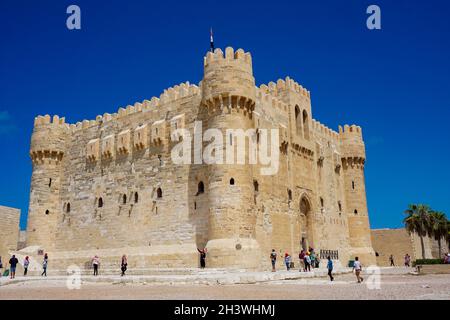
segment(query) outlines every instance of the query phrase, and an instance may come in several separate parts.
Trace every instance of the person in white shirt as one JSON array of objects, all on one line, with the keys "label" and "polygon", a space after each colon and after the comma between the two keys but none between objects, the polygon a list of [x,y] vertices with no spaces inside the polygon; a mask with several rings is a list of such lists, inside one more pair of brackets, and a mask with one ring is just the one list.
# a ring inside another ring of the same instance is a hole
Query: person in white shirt
[{"label": "person in white shirt", "polygon": [[360,275],[361,271],[362,271],[362,267],[358,257],[355,257],[355,260],[353,266],[353,270],[355,270],[355,274],[357,278],[357,282],[360,283],[364,280],[363,279]]}]

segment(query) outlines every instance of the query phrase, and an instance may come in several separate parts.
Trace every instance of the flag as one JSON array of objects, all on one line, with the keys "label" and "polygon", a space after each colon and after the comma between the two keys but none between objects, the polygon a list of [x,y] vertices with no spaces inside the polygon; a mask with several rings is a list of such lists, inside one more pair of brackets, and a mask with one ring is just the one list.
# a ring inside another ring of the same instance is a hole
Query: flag
[{"label": "flag", "polygon": [[210,46],[211,52],[214,52],[214,47],[213,32],[211,27],[210,32]]}]

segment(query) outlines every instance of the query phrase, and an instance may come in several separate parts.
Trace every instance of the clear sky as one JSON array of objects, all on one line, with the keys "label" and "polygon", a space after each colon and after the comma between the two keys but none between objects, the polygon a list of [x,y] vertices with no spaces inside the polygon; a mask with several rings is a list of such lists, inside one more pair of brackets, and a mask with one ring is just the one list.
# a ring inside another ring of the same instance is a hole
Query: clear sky
[{"label": "clear sky", "polygon": [[[438,210],[450,213],[449,125],[450,105],[450,1],[379,0],[303,1],[156,1],[42,1],[0,1],[0,166],[2,170],[0,182],[0,204],[20,208],[22,212],[21,227],[25,228],[31,173],[29,147],[34,117],[39,114],[58,114],[71,123],[94,118],[99,114],[116,112],[118,107],[160,95],[163,89],[185,81],[197,83],[202,79],[203,56],[209,48],[209,28],[213,26],[216,48],[230,46],[251,51],[257,85],[289,76],[311,91],[313,117],[336,131],[339,124],[357,124],[362,126],[367,151],[366,172],[366,185],[371,226],[375,228],[402,226],[403,212],[408,203],[426,203]],[[81,30],[71,31],[66,28],[66,7],[76,3],[81,9]],[[368,30],[366,26],[366,9],[372,3],[381,7],[381,30]]]}]

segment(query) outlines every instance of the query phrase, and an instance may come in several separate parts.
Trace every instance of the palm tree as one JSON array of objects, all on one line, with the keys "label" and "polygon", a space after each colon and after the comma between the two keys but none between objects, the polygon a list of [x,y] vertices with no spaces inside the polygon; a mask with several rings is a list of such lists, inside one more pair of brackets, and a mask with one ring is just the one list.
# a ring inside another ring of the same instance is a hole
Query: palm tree
[{"label": "palm tree", "polygon": [[430,214],[430,228],[433,236],[436,241],[437,239],[439,251],[439,258],[441,258],[441,240],[442,238],[446,238],[448,234],[448,221],[445,214],[441,212],[436,211],[432,211]]},{"label": "palm tree", "polygon": [[427,205],[419,204],[410,204],[404,213],[408,216],[404,220],[406,230],[410,233],[416,233],[419,235],[421,244],[422,258],[425,259],[425,250],[423,237],[431,233],[429,212],[432,210]]}]

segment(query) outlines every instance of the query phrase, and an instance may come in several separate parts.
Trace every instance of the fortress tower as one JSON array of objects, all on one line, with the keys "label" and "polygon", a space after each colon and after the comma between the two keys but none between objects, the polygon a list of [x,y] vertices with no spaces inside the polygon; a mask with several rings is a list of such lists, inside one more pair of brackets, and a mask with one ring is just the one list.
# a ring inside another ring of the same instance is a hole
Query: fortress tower
[{"label": "fortress tower", "polygon": [[[204,112],[203,125],[205,129],[217,129],[221,131],[224,138],[223,149],[224,160],[226,160],[226,149],[233,149],[235,155],[234,164],[212,164],[207,167],[209,186],[208,192],[210,209],[209,214],[208,253],[209,265],[213,267],[220,267],[224,266],[255,267],[259,259],[260,252],[258,243],[255,239],[256,211],[252,208],[253,200],[253,190],[252,167],[249,163],[248,148],[245,149],[245,164],[236,164],[238,141],[228,129],[240,129],[244,131],[253,128],[252,112],[256,102],[255,81],[253,76],[251,55],[240,49],[234,52],[233,48],[228,47],[225,51],[225,57],[220,49],[208,53],[204,60],[204,77],[202,81],[202,108]],[[247,142],[253,137],[246,137]]]},{"label": "fortress tower", "polygon": [[51,251],[55,248],[56,238],[57,219],[59,211],[61,168],[61,162],[65,153],[65,145],[68,129],[68,125],[65,124],[65,119],[55,115],[52,122],[49,115],[36,117],[31,142],[30,154],[33,166],[31,182],[31,187],[28,218],[27,235],[27,246],[38,245],[46,251]]},{"label": "fortress tower", "polygon": [[371,244],[370,229],[367,206],[366,197],[364,173],[365,155],[365,146],[362,137],[362,132],[361,127],[354,125],[351,126],[345,125],[343,129],[339,126],[339,136],[341,145],[342,161],[345,185],[344,189],[346,204],[348,221],[349,239],[353,257],[357,256],[362,260],[365,265],[376,264],[376,258]]}]

